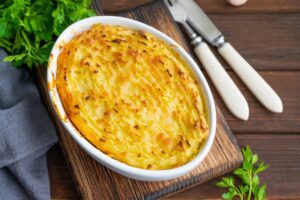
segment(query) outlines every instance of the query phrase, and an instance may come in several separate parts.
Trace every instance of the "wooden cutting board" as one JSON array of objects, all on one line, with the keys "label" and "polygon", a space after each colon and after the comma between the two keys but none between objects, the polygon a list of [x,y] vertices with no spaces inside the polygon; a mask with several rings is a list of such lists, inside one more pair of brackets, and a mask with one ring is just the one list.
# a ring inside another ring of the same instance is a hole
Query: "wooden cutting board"
[{"label": "wooden cutting board", "polygon": [[[190,173],[179,178],[168,181],[160,182],[145,182],[133,180],[117,174],[98,163],[82,150],[75,142],[63,127],[50,105],[50,100],[48,96],[46,78],[46,68],[40,68],[36,69],[35,74],[42,96],[47,107],[57,128],[60,144],[63,150],[71,173],[78,189],[84,199],[154,199],[168,195],[196,185],[218,176],[222,175],[231,171],[240,165],[242,158],[239,147],[222,114],[217,108],[217,130],[215,140],[209,153],[203,162],[194,170]],[[117,14],[135,19],[150,25],[160,30],[173,38],[187,50],[189,49],[185,42],[183,37],[179,29],[172,19],[167,9],[162,1],[155,1],[155,2],[124,12]],[[98,14],[101,14],[101,9],[98,3],[94,1],[93,6],[97,11]]]}]

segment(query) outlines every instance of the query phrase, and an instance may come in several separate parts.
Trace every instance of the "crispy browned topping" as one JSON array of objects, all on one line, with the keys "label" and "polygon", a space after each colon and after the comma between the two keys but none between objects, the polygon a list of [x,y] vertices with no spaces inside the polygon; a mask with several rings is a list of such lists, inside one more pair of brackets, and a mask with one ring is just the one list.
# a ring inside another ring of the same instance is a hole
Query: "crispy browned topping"
[{"label": "crispy browned topping", "polygon": [[57,78],[57,87],[62,103],[69,118],[82,135],[88,139],[92,144],[111,157],[132,166],[152,170],[173,168],[185,164],[195,157],[199,151],[208,134],[208,126],[199,89],[188,70],[188,66],[173,48],[150,34],[142,31],[136,31],[123,27],[98,24],[75,38],[63,47],[58,59]]}]

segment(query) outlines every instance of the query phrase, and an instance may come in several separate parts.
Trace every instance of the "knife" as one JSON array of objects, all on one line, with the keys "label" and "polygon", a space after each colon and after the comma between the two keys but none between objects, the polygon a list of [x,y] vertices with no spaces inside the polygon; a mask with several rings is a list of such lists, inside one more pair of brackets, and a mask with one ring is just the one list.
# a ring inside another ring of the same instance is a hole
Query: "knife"
[{"label": "knife", "polygon": [[192,41],[191,43],[194,47],[194,50],[197,56],[204,67],[209,76],[220,95],[222,99],[227,107],[235,117],[243,120],[247,120],[249,116],[249,109],[248,104],[245,98],[217,59],[211,51],[208,46],[205,42],[190,26],[187,22],[187,12],[177,0],[165,0],[166,5],[175,21],[181,24]]},{"label": "knife", "polygon": [[269,110],[276,113],[280,113],[283,111],[283,107],[282,102],[280,98],[277,94],[270,86],[253,68],[234,48],[230,43],[224,41],[224,37],[218,29],[203,11],[193,0],[178,0],[181,4],[187,11],[187,20],[198,33],[203,36],[206,41],[212,45],[218,48],[218,51],[221,55],[227,62],[250,90],[259,101]]}]

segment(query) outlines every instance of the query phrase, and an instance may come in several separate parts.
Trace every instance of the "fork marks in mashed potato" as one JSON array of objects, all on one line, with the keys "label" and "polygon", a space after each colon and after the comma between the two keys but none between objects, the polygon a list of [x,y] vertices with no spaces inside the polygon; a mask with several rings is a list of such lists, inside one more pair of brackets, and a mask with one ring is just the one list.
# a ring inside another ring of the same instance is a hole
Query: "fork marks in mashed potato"
[{"label": "fork marks in mashed potato", "polygon": [[85,137],[96,147],[111,157],[134,167],[153,170],[168,169],[183,165],[193,159],[198,153],[204,140],[206,140],[208,132],[208,126],[199,89],[195,80],[191,77],[187,64],[174,49],[149,33],[129,29],[125,27],[97,24],[92,27],[87,31],[75,37],[65,45],[58,59],[57,80],[57,86],[60,97],[68,117],[79,131]]}]

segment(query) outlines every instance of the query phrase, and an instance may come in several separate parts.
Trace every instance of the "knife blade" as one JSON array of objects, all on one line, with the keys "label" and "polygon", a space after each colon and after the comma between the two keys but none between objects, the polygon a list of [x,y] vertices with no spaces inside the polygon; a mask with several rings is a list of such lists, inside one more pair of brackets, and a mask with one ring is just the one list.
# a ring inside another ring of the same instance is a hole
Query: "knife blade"
[{"label": "knife blade", "polygon": [[200,35],[208,42],[214,45],[219,39],[223,37],[222,33],[219,30],[215,25],[198,5],[198,4],[193,1],[195,0],[179,0],[183,7],[188,11],[187,20]]},{"label": "knife blade", "polygon": [[282,102],[280,98],[277,94],[271,87],[255,70],[238,52],[230,43],[224,41],[224,37],[218,29],[199,6],[192,0],[178,0],[181,4],[187,11],[187,20],[198,33],[208,42],[212,45],[217,47],[220,54],[227,62],[235,72],[250,90],[254,95],[261,103],[266,108],[272,112],[279,113],[283,112],[283,107]]}]

